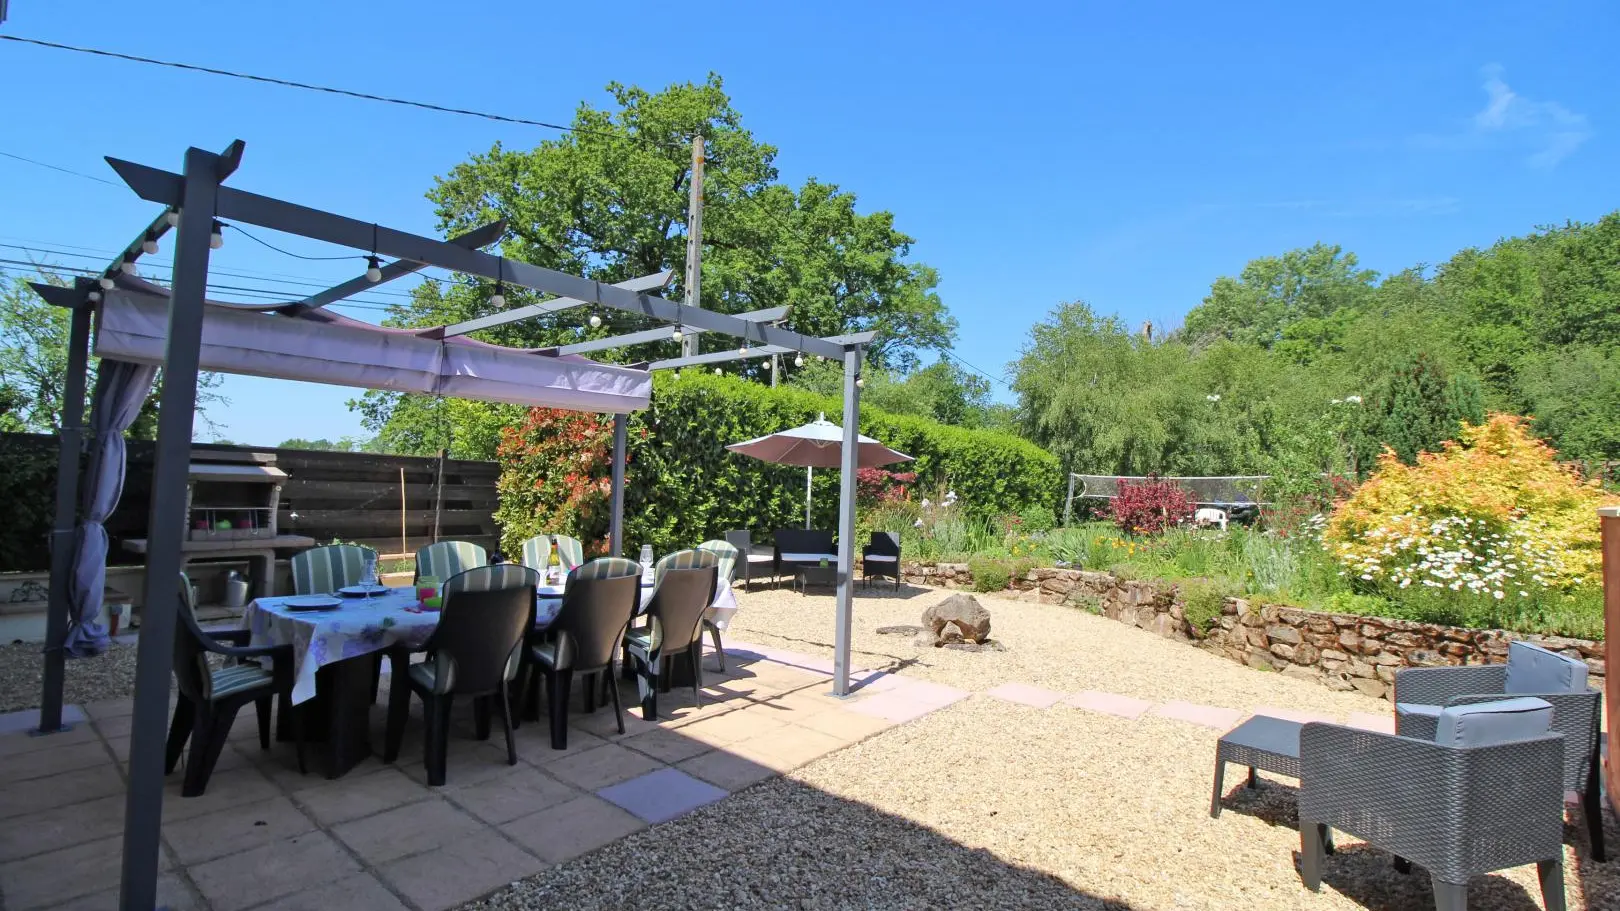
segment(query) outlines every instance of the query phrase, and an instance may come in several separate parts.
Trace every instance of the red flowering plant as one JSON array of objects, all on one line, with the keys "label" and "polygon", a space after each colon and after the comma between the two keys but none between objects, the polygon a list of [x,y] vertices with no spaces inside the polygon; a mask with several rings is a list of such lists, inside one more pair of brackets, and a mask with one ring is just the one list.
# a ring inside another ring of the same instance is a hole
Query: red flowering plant
[{"label": "red flowering plant", "polygon": [[1154,535],[1185,521],[1194,514],[1195,504],[1190,493],[1174,481],[1150,476],[1141,480],[1120,480],[1116,497],[1110,503],[1111,518],[1120,529],[1127,534]]},{"label": "red flowering plant", "polygon": [[917,475],[913,472],[892,472],[879,468],[863,468],[857,470],[857,502],[864,506],[888,505],[905,502],[910,499],[910,486],[916,481]]},{"label": "red flowering plant", "polygon": [[588,550],[604,552],[611,488],[612,423],[598,415],[551,408],[531,408],[520,425],[503,428],[496,455],[502,469],[497,484],[499,503],[494,516],[502,527],[502,549],[507,553],[518,553],[524,540],[538,534],[568,534],[586,543]]}]

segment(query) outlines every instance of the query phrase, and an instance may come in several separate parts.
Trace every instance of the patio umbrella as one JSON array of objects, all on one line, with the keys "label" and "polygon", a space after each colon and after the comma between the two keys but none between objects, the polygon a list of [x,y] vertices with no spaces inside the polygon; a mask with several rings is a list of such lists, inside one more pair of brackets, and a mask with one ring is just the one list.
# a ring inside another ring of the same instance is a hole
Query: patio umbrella
[{"label": "patio umbrella", "polygon": [[[806,467],[806,529],[811,525],[811,485],[814,467],[835,468],[841,465],[843,430],[839,425],[827,421],[823,413],[814,421],[798,427],[726,446],[728,450],[772,463]],[[913,457],[894,450],[865,435],[858,435],[857,466],[861,468],[875,467],[905,461],[912,461]]]}]

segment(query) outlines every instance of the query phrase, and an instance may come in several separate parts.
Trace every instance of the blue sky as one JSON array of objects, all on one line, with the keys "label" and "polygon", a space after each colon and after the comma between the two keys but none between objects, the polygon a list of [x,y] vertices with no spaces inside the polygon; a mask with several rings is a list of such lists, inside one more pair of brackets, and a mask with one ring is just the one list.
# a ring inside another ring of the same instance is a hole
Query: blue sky
[{"label": "blue sky", "polygon": [[[603,104],[610,79],[655,88],[720,72],[749,129],[779,147],[782,178],[795,184],[812,175],[858,192],[863,210],[888,209],[916,240],[913,256],[940,269],[942,296],[961,324],[959,356],[997,375],[1015,357],[1029,327],[1059,301],[1082,299],[1131,321],[1175,325],[1218,275],[1237,273],[1248,259],[1322,241],[1342,244],[1380,272],[1442,261],[1457,249],[1569,219],[1591,220],[1620,205],[1620,169],[1615,150],[1620,9],[1613,2],[1300,4],[937,3],[703,4],[700,16],[681,4],[392,4],[151,2],[117,15],[112,3],[14,1],[2,32],[566,123],[581,99]],[[432,232],[432,209],[422,195],[434,176],[497,141],[526,147],[553,133],[10,44],[0,42],[0,79],[13,103],[0,150],[110,179],[102,154],[178,168],[184,146],[248,142],[234,185],[413,230]],[[125,190],[0,157],[0,243],[86,252],[120,249],[154,213]],[[223,388],[233,404],[213,411],[222,437],[255,443],[359,433],[350,390],[231,377]],[[249,288],[349,278],[354,264],[293,260],[232,234],[214,268],[258,277],[215,278]],[[281,237],[288,249],[319,256],[343,252]],[[0,259],[28,258],[16,248],[0,248]]]}]

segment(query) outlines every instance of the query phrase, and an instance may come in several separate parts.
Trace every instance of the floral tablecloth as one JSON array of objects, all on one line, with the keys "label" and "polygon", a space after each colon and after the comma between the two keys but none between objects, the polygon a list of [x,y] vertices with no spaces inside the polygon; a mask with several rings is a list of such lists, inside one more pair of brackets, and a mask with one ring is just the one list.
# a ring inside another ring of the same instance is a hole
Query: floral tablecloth
[{"label": "floral tablecloth", "polygon": [[251,631],[251,645],[292,645],[295,671],[292,702],[303,703],[316,695],[316,672],[325,665],[381,651],[398,644],[412,649],[422,647],[436,627],[439,615],[435,612],[418,612],[415,589],[391,589],[388,594],[369,598],[343,598],[343,606],[336,610],[292,612],[285,607],[286,597],[260,598],[250,603],[243,614],[243,625]]},{"label": "floral tablecloth", "polygon": [[[292,645],[296,675],[291,699],[296,705],[316,696],[316,673],[322,666],[399,646],[420,650],[438,626],[438,612],[418,611],[415,589],[405,587],[374,598],[344,598],[342,608],[324,611],[290,611],[286,606],[287,597],[260,598],[250,603],[243,614],[243,626],[251,631],[251,645]],[[562,604],[561,586],[541,586],[538,592],[536,630],[552,624]],[[724,631],[739,606],[730,587],[723,587],[704,616]],[[644,604],[650,589],[643,588]]]}]

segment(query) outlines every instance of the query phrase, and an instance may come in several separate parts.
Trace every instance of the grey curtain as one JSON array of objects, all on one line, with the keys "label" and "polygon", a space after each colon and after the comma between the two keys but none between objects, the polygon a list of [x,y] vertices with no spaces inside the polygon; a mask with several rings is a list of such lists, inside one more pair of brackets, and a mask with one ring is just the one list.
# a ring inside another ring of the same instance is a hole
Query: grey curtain
[{"label": "grey curtain", "polygon": [[126,463],[124,433],[134,422],[152,386],[158,367],[104,359],[99,366],[89,425],[93,443],[84,483],[83,512],[77,529],[70,595],[74,621],[63,645],[69,657],[87,657],[103,653],[110,644],[107,628],[96,620],[102,606],[109,541],[103,524],[115,509],[122,494]]}]

